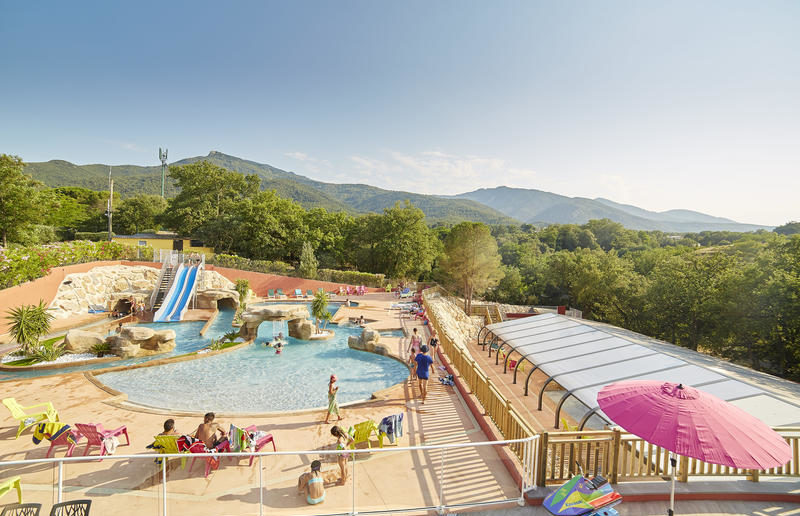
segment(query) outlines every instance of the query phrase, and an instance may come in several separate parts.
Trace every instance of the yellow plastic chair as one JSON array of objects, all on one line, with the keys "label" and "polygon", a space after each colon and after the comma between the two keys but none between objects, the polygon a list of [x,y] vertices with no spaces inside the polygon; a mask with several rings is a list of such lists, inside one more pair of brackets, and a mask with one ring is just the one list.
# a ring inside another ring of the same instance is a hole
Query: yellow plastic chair
[{"label": "yellow plastic chair", "polygon": [[[48,402],[25,407],[19,404],[15,398],[6,398],[1,401],[10,411],[14,419],[18,420],[20,425],[16,437],[17,439],[24,430],[42,421],[59,422],[59,418],[57,412],[50,401]],[[45,411],[26,413],[27,410],[33,409],[39,407],[46,407]]]},{"label": "yellow plastic chair", "polygon": [[391,284],[387,284],[385,288],[385,292],[387,292],[387,293],[392,291],[392,286]]},{"label": "yellow plastic chair", "polygon": [[[155,439],[154,446],[158,449],[159,453],[166,454],[173,454],[182,453],[186,454],[189,452],[180,452],[178,448],[177,441],[180,436],[176,435],[157,435],[153,438]],[[181,469],[185,468],[187,458],[181,456]]]},{"label": "yellow plastic chair", "polygon": [[16,489],[18,498],[18,503],[22,504],[23,502],[21,483],[21,477],[17,476],[8,480],[0,482],[0,498],[13,489]]},{"label": "yellow plastic chair", "polygon": [[372,433],[374,433],[379,442],[379,447],[383,447],[382,439],[381,441],[377,424],[372,420],[367,420],[354,426],[353,442],[350,445],[351,449],[355,449],[357,443],[366,442],[369,448],[371,448],[370,437]]}]

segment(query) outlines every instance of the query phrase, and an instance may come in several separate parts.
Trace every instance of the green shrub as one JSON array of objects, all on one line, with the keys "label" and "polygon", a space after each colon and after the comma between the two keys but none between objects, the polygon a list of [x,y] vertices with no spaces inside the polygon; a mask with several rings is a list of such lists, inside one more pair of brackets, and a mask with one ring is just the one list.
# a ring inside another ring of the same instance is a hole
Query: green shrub
[{"label": "green shrub", "polygon": [[384,284],[385,276],[382,274],[365,273],[356,271],[344,271],[332,269],[319,269],[317,275],[318,280],[336,283],[341,283],[351,285],[362,285],[372,287],[382,287]]},{"label": "green shrub", "polygon": [[103,260],[132,259],[137,258],[137,248],[113,242],[80,241],[75,241],[36,246],[31,246],[0,248],[0,288],[6,288],[26,282],[46,275],[51,268],[79,263],[84,263]]},{"label": "green shrub", "polygon": [[[29,357],[36,360],[36,362],[49,362],[54,361],[66,353],[63,336],[45,341],[42,341],[38,347],[33,352],[29,354]],[[57,344],[60,339],[61,342]]]},{"label": "green shrub", "polygon": [[19,244],[26,246],[32,246],[52,243],[61,240],[56,230],[53,226],[43,225],[32,225],[30,228],[23,232],[17,240]]},{"label": "green shrub", "polygon": [[105,342],[93,345],[90,349],[90,352],[100,358],[109,353],[110,355],[111,347],[109,343]]},{"label": "green shrub", "polygon": [[246,307],[247,296],[250,290],[250,285],[248,279],[237,279],[235,283],[235,289],[239,295],[240,310],[244,310]]},{"label": "green shrub", "polygon": [[14,340],[20,345],[22,351],[30,355],[34,352],[37,347],[40,337],[48,333],[53,316],[48,312],[43,300],[40,300],[39,305],[24,305],[8,310],[6,319],[10,322],[9,332]]},{"label": "green shrub", "polygon": [[272,274],[289,275],[295,270],[292,266],[286,263],[278,261],[253,260],[233,255],[217,254],[207,261],[207,263],[222,267],[255,272]]}]

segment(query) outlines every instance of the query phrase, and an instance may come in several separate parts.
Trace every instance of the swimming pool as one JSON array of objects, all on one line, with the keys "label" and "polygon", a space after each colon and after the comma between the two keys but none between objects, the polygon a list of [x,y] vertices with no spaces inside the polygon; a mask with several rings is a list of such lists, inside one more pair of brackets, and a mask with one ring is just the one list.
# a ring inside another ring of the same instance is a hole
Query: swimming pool
[{"label": "swimming pool", "polygon": [[[327,385],[330,374],[338,374],[339,404],[369,399],[374,392],[399,383],[408,378],[408,368],[403,364],[393,359],[370,353],[350,349],[347,344],[347,336],[361,334],[362,328],[332,327],[337,336],[327,341],[302,341],[289,337],[281,355],[275,355],[275,349],[263,346],[279,330],[288,335],[286,321],[274,326],[267,321],[260,326],[255,344],[226,353],[194,360],[132,370],[106,373],[97,376],[98,380],[112,388],[127,393],[130,402],[159,408],[197,411],[234,412],[268,412],[320,408],[327,406]],[[215,335],[209,330],[207,336]]]}]

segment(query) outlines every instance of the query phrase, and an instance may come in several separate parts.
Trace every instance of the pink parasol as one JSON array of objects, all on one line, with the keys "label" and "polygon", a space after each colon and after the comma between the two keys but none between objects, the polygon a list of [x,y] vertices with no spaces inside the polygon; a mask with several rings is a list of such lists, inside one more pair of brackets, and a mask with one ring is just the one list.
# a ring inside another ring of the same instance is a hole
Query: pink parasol
[{"label": "pink parasol", "polygon": [[705,462],[738,468],[759,470],[773,468],[784,464],[792,459],[792,450],[788,443],[766,424],[735,406],[714,396],[690,387],[662,381],[625,381],[608,385],[601,390],[597,398],[599,406],[612,421],[634,435],[677,454],[701,460]]},{"label": "pink parasol", "polygon": [[[766,424],[735,406],[712,395],[687,386],[668,382],[640,380],[619,382],[606,386],[598,393],[597,400],[600,407],[611,420],[629,432],[649,442],[679,455],[695,458],[705,462],[738,468],[759,470],[780,466],[792,459],[792,450],[786,441]],[[673,469],[669,516],[674,515],[675,459],[671,457],[670,462]]]}]

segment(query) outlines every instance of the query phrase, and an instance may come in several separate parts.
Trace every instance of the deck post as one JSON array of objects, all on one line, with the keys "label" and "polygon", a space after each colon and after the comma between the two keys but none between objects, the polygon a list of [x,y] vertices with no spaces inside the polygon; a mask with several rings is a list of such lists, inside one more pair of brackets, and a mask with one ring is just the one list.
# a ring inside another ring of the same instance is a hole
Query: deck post
[{"label": "deck post", "polygon": [[618,427],[613,430],[613,436],[611,445],[612,447],[610,458],[611,462],[609,470],[609,479],[612,484],[618,483],[619,460],[619,456],[621,441],[621,432]]},{"label": "deck post", "polygon": [[541,435],[541,439],[539,451],[539,466],[537,469],[536,485],[542,487],[546,486],[547,470],[548,442],[548,432],[544,431]]}]

